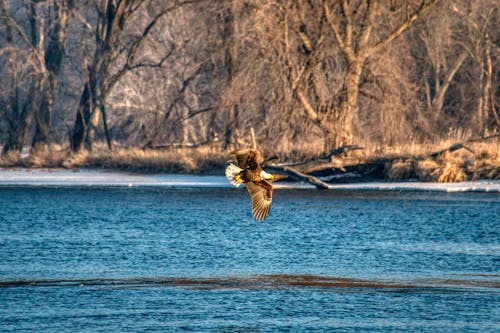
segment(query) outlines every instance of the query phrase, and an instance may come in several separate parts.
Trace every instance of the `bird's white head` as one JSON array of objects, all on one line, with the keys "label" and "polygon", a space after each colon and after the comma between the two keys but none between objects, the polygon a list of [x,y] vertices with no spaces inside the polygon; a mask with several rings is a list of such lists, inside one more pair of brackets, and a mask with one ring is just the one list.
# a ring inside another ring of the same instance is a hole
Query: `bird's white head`
[{"label": "bird's white head", "polygon": [[272,174],[268,173],[263,170],[262,170],[260,174],[260,176],[262,179],[269,180],[273,180],[274,178],[274,176]]}]

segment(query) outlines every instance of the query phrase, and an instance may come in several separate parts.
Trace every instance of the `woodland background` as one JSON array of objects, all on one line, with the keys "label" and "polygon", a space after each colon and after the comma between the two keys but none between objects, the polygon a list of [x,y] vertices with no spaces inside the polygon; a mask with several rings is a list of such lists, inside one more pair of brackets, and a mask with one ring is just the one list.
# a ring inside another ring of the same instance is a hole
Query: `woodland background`
[{"label": "woodland background", "polygon": [[343,0],[197,0],[0,0],[0,144],[3,156],[17,161],[24,146],[31,156],[43,156],[60,150],[68,154],[96,149],[153,149],[179,147],[197,147],[217,142],[219,150],[225,152],[249,143],[250,128],[263,149],[285,157],[319,156],[341,146],[356,144],[381,153],[387,147],[431,144],[442,141],[460,141],[498,134],[500,126],[498,107],[499,101],[500,3],[495,0]]}]

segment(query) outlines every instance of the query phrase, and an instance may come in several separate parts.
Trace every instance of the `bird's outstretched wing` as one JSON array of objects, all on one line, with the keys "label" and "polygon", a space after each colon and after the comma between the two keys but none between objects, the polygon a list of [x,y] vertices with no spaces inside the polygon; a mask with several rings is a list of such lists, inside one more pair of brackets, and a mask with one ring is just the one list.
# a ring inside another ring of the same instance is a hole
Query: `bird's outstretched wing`
[{"label": "bird's outstretched wing", "polygon": [[249,182],[245,183],[247,188],[250,193],[252,202],[252,213],[255,219],[259,220],[263,220],[269,213],[272,201],[272,194],[273,188],[271,184],[266,181],[262,181],[258,182]]},{"label": "bird's outstretched wing", "polygon": [[260,164],[264,161],[259,151],[252,149],[243,149],[236,151],[232,152],[231,155],[235,155],[239,167],[243,169],[247,169],[252,170],[260,169]]}]

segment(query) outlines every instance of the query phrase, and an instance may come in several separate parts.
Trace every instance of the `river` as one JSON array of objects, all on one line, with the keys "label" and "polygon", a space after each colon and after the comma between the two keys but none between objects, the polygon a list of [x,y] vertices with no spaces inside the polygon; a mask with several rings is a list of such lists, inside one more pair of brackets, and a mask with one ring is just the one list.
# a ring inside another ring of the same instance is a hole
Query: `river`
[{"label": "river", "polygon": [[338,189],[323,191],[306,188],[281,188],[276,190],[270,216],[263,223],[251,219],[249,195],[244,189],[178,183],[174,186],[124,186],[40,183],[36,184],[11,184],[0,185],[0,332],[140,332],[144,331],[273,332],[291,331],[324,332],[498,332],[500,328],[500,196],[497,192],[393,191]]}]

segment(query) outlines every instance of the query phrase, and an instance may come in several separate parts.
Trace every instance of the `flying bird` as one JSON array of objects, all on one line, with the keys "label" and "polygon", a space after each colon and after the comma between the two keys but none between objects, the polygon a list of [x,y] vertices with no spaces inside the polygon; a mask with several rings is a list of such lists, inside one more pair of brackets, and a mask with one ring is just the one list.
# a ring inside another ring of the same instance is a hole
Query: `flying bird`
[{"label": "flying bird", "polygon": [[273,187],[268,180],[273,180],[274,176],[262,170],[260,163],[264,162],[261,155],[256,149],[242,149],[229,154],[236,157],[237,165],[229,164],[225,171],[226,176],[233,186],[239,187],[243,183],[251,195],[252,205],[252,214],[256,220],[263,220],[269,213],[272,201],[272,197]]}]

